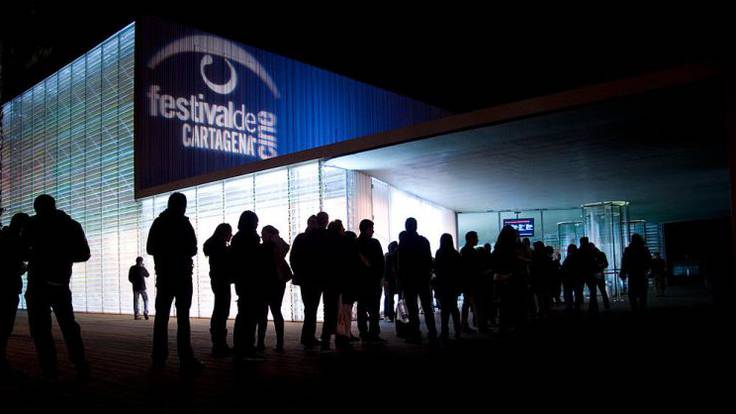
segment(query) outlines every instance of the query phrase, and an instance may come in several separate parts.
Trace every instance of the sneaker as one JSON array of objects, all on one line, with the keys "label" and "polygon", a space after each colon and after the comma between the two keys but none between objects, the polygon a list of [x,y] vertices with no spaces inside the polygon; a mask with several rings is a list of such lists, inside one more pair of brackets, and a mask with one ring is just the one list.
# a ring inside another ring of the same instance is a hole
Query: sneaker
[{"label": "sneaker", "polygon": [[144,314],[144,316],[145,320],[149,320],[149,315],[148,314]]},{"label": "sneaker", "polygon": [[139,315],[135,315],[137,316],[134,316],[134,320],[141,320],[141,317]]}]

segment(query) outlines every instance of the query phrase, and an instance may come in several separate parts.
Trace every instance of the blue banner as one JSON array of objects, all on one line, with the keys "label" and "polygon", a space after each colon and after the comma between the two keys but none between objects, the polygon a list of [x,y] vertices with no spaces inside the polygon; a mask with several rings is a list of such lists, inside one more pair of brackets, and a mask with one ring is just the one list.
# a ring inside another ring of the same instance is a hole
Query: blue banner
[{"label": "blue banner", "polygon": [[164,191],[201,182],[199,178],[217,173],[227,177],[227,171],[236,167],[415,124],[447,115],[443,110],[301,63],[216,36],[155,19],[136,21],[135,153],[136,163],[136,194],[146,193],[153,189]]}]

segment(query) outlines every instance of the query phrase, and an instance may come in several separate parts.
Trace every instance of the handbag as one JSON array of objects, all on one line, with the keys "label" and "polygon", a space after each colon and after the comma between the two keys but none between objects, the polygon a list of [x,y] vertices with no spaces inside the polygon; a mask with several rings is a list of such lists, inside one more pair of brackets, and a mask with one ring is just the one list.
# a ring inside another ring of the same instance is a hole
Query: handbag
[{"label": "handbag", "polygon": [[404,299],[403,298],[398,301],[396,308],[396,318],[399,322],[404,323],[404,324],[409,323],[409,315],[408,308]]}]

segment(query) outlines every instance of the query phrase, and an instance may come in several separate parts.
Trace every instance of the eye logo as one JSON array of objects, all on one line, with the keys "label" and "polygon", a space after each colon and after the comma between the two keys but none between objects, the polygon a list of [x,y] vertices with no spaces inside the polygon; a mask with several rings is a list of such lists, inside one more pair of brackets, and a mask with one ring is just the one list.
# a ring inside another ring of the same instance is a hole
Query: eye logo
[{"label": "eye logo", "polygon": [[[149,69],[155,69],[162,61],[181,53],[205,53],[200,63],[200,73],[207,87],[216,93],[224,95],[231,93],[237,87],[238,77],[231,61],[239,63],[255,74],[269,89],[276,98],[280,97],[279,90],[263,66],[249,53],[241,47],[234,43],[218,37],[203,35],[194,35],[177,40],[164,47],[150,59],[147,65]],[[218,84],[209,80],[205,74],[204,69],[213,62],[213,55],[223,58],[230,72],[229,80],[223,84]]]}]

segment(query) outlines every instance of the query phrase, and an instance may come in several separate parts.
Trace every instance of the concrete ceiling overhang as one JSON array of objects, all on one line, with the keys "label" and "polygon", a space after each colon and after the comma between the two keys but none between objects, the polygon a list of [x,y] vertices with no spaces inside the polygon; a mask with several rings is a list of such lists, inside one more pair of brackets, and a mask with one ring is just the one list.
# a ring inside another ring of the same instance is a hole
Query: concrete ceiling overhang
[{"label": "concrete ceiling overhang", "polygon": [[666,222],[728,216],[730,190],[723,106],[718,82],[704,81],[693,84],[665,89],[489,126],[483,126],[330,159],[327,164],[361,171],[418,196],[459,212],[576,207],[583,203],[612,200],[630,200],[632,218]]}]

